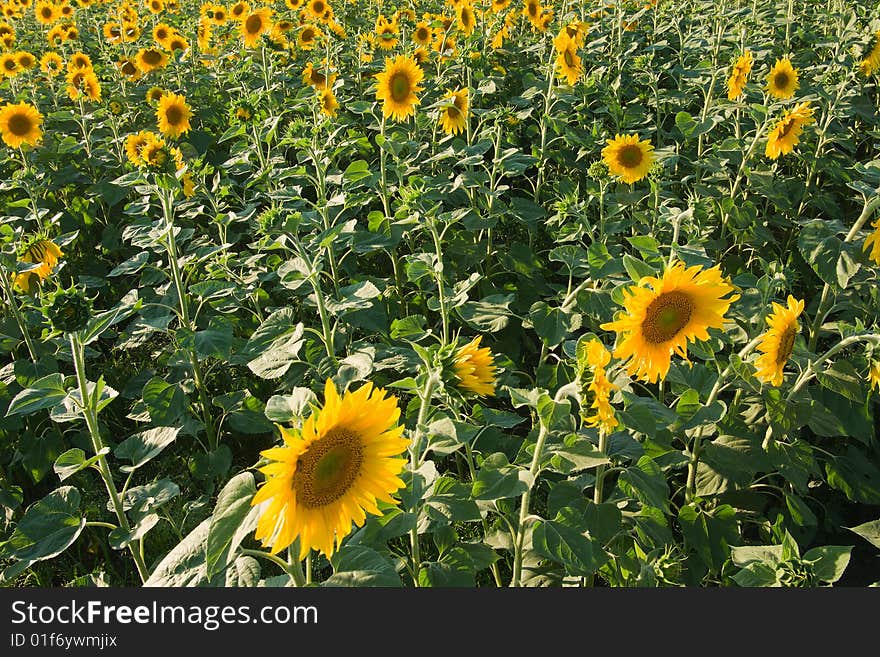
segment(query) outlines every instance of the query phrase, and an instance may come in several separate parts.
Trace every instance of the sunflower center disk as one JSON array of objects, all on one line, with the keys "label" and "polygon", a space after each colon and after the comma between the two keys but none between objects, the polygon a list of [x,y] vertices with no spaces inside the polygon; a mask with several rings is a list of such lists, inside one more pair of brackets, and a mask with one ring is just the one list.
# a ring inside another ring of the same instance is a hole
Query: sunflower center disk
[{"label": "sunflower center disk", "polygon": [[626,168],[634,168],[639,166],[642,162],[643,158],[643,154],[641,149],[638,145],[630,144],[620,148],[618,152],[618,161],[620,165]]},{"label": "sunflower center disk", "polygon": [[158,64],[161,60],[161,55],[158,51],[152,50],[147,50],[143,56],[143,60],[149,65],[154,65]]},{"label": "sunflower center disk", "polygon": [[789,77],[787,73],[778,73],[775,77],[775,86],[780,89],[785,89],[788,85],[789,81]]},{"label": "sunflower center disk", "polygon": [[360,473],[364,458],[364,449],[359,437],[356,433],[343,429],[336,429],[323,438],[311,444],[308,449],[299,459],[293,479],[293,487],[296,493],[298,503],[309,509],[313,509],[327,506],[344,495],[352,486]]},{"label": "sunflower center disk", "polygon": [[31,120],[27,115],[21,114],[15,114],[10,117],[8,124],[9,131],[14,135],[20,137],[29,134],[33,125]]},{"label": "sunflower center disk", "polygon": [[255,34],[259,32],[262,28],[262,18],[258,15],[252,15],[246,20],[245,24],[245,28],[248,34]]},{"label": "sunflower center disk", "polygon": [[787,327],[780,337],[779,345],[776,358],[776,364],[779,365],[786,363],[793,351],[796,334],[795,326],[792,325]]},{"label": "sunflower center disk", "polygon": [[646,311],[646,315],[641,327],[644,338],[648,343],[659,344],[669,341],[681,330],[687,325],[692,315],[693,305],[689,297],[684,293],[677,291],[664,293],[651,302]]},{"label": "sunflower center disk", "polygon": [[406,101],[410,94],[411,90],[410,80],[406,73],[398,72],[393,75],[389,85],[392,98],[396,103],[402,103]]},{"label": "sunflower center disk", "polygon": [[165,113],[168,124],[172,126],[177,126],[182,122],[183,118],[183,113],[180,107],[176,105],[171,105],[166,109]]},{"label": "sunflower center disk", "polygon": [[563,54],[566,65],[570,67],[574,67],[574,61],[573,54],[570,49],[566,49]]}]

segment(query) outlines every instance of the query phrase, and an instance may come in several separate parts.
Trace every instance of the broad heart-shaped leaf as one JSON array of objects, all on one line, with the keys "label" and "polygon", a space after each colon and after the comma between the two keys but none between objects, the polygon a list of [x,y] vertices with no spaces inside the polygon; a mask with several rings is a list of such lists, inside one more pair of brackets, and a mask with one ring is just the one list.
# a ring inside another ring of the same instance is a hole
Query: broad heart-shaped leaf
[{"label": "broad heart-shaped leaf", "polygon": [[256,492],[253,474],[249,472],[243,472],[230,479],[219,494],[211,519],[206,546],[206,569],[209,577],[225,569],[244,535],[239,537],[237,543],[233,540],[238,534],[238,530],[245,518],[252,509],[251,502]]},{"label": "broad heart-shaped leaf", "polygon": [[810,549],[802,557],[802,562],[810,564],[813,576],[822,582],[833,583],[840,579],[849,563],[853,546],[823,546]]},{"label": "broad heart-shaped leaf", "polygon": [[223,583],[210,581],[207,575],[205,562],[206,556],[206,544],[211,518],[204,520],[187,535],[180,543],[170,550],[155,568],[151,575],[144,583],[143,587],[171,587],[202,586]]},{"label": "broad heart-shaped leaf", "polygon": [[271,379],[278,378],[284,375],[296,359],[304,342],[301,338],[304,324],[300,323],[296,326],[294,331],[277,339],[255,358],[247,363],[248,367],[253,373],[262,378]]},{"label": "broad heart-shaped leaf", "polygon": [[731,577],[739,586],[746,587],[776,587],[781,586],[777,569],[762,562],[751,562]]},{"label": "broad heart-shaped leaf", "polygon": [[556,347],[568,336],[571,331],[580,328],[582,317],[578,314],[573,314],[558,308],[552,308],[544,302],[540,301],[533,304],[529,311],[529,316],[536,332],[550,348]]},{"label": "broad heart-shaped leaf", "polygon": [[824,219],[810,222],[802,227],[799,234],[798,243],[799,248],[804,258],[811,266],[817,275],[827,284],[845,290],[849,281],[859,268],[859,264],[856,259],[857,255],[850,247],[849,243],[844,243],[834,232]]},{"label": "broad heart-shaped leaf", "polygon": [[64,374],[54,373],[34,381],[29,387],[21,391],[10,403],[6,415],[9,416],[17,414],[29,414],[45,408],[51,408],[57,405],[68,395],[64,385]]},{"label": "broad heart-shaped leaf", "polygon": [[295,386],[289,395],[273,395],[267,402],[264,411],[265,417],[274,422],[285,423],[295,419],[303,417],[308,409],[309,404],[316,400],[316,395],[311,389]]},{"label": "broad heart-shaped leaf", "polygon": [[599,560],[594,556],[593,544],[591,540],[577,530],[558,522],[552,521],[539,521],[534,524],[532,539],[534,551],[544,557],[564,566],[568,574],[576,576],[586,576],[595,572],[598,567],[602,565],[603,560]]},{"label": "broad heart-shaped leaf", "polygon": [[158,514],[153,513],[143,516],[128,532],[119,527],[111,531],[108,537],[108,542],[113,549],[119,550],[123,549],[132,542],[142,538],[160,521]]},{"label": "broad heart-shaped leaf", "polygon": [[817,380],[825,387],[859,404],[864,404],[865,387],[861,376],[849,362],[841,360],[834,363],[822,372],[816,374]]},{"label": "broad heart-shaped leaf", "polygon": [[138,297],[137,290],[130,290],[113,308],[98,314],[90,320],[86,328],[81,331],[80,338],[83,344],[87,345],[99,338],[104,331],[111,326],[126,319],[141,308],[142,302]]},{"label": "broad heart-shaped leaf", "polygon": [[832,487],[843,492],[851,501],[875,505],[880,504],[880,471],[862,451],[850,445],[843,456],[839,456],[825,463],[828,484]]},{"label": "broad heart-shaped leaf", "polygon": [[523,468],[509,464],[506,454],[498,452],[487,457],[482,463],[472,487],[472,495],[475,500],[493,500],[519,496],[533,484],[531,474]]},{"label": "broad heart-shaped leaf", "polygon": [[430,492],[425,501],[424,511],[431,520],[442,525],[446,525],[453,522],[476,521],[481,519],[479,508],[469,496],[470,488],[450,477],[442,476],[435,481]]},{"label": "broad heart-shaped leaf", "polygon": [[68,450],[59,456],[55,461],[53,468],[58,477],[62,481],[83,469],[92,465],[98,461],[101,456],[110,452],[109,447],[104,447],[98,454],[86,459],[83,449],[75,448]]},{"label": "broad heart-shaped leaf", "polygon": [[730,505],[721,505],[711,511],[689,504],[679,509],[679,523],[686,542],[708,569],[714,572],[720,571],[729,554],[729,544],[740,541],[734,510]]},{"label": "broad heart-shaped leaf", "polygon": [[8,542],[3,546],[6,556],[24,561],[34,561],[53,558],[69,547],[77,538],[85,526],[86,520],[80,513],[80,493],[75,487],[66,486],[57,489],[29,507],[18,523]]},{"label": "broad heart-shaped leaf", "polygon": [[618,480],[618,486],[624,494],[638,499],[646,505],[662,509],[665,513],[670,513],[668,502],[669,491],[666,479],[657,463],[648,456],[642,456],[635,466],[627,468],[620,476]]},{"label": "broad heart-shaped leaf", "polygon": [[867,522],[855,527],[846,527],[851,531],[857,534],[869,542],[876,547],[880,549],[880,519]]},{"label": "broad heart-shaped leaf", "polygon": [[577,436],[573,433],[575,440],[566,440],[566,445],[551,448],[550,469],[563,474],[569,474],[596,467],[602,464],[610,463],[610,459],[596,448],[587,438]]},{"label": "broad heart-shaped leaf", "polygon": [[168,445],[175,440],[181,427],[156,427],[133,435],[121,442],[114,450],[114,454],[117,458],[129,460],[132,466],[124,466],[120,469],[125,472],[130,472],[142,466],[156,456]]},{"label": "broad heart-shaped leaf", "polygon": [[330,587],[334,586],[359,587],[367,586],[380,587],[398,587],[402,585],[393,563],[389,557],[371,548],[361,545],[345,545],[330,558],[335,572],[322,585]]}]

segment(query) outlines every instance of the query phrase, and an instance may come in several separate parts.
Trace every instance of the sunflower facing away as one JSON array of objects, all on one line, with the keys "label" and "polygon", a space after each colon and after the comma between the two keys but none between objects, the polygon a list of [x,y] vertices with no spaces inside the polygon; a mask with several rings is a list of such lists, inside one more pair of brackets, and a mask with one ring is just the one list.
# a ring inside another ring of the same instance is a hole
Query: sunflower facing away
[{"label": "sunflower facing away", "polygon": [[409,116],[415,113],[415,105],[419,104],[419,100],[414,93],[422,90],[417,84],[424,78],[424,73],[411,56],[399,55],[393,59],[389,57],[385,59],[385,70],[375,75],[377,82],[376,94],[377,100],[383,101],[383,113],[386,118],[392,118],[398,121],[403,121]]},{"label": "sunflower facing away", "polygon": [[490,348],[486,347],[480,348],[482,336],[478,336],[470,342],[456,351],[452,367],[458,381],[458,388],[479,395],[495,395],[496,373],[497,368]]},{"label": "sunflower facing away", "polygon": [[6,145],[12,148],[17,148],[26,143],[35,147],[43,135],[40,128],[43,118],[42,114],[30,104],[22,102],[17,104],[6,104],[0,111],[0,135]]},{"label": "sunflower facing away", "polygon": [[469,92],[467,88],[455,90],[449,90],[444,98],[448,102],[441,110],[440,115],[440,125],[446,134],[458,134],[466,129],[467,123],[467,118],[469,102],[468,100]]},{"label": "sunflower facing away", "polygon": [[699,264],[688,268],[680,260],[668,268],[661,277],[645,277],[624,292],[624,313],[615,321],[601,325],[601,329],[617,331],[618,342],[613,356],[628,361],[627,372],[645,381],[654,382],[665,378],[669,370],[672,354],[676,353],[687,360],[687,345],[689,341],[709,339],[708,328],[722,329],[725,319],[724,315],[739,295],[728,296],[735,288],[723,278],[719,266],[704,270]]},{"label": "sunflower facing away", "polygon": [[773,67],[767,77],[767,92],[772,96],[780,100],[788,99],[792,97],[799,86],[798,73],[793,67],[788,57],[782,59],[778,59]]},{"label": "sunflower facing away", "polygon": [[602,151],[602,157],[612,174],[619,175],[624,182],[632,184],[646,177],[654,160],[653,147],[649,141],[640,141],[638,135],[618,135],[613,139],[609,139],[607,144]]},{"label": "sunflower facing away", "polygon": [[158,128],[162,134],[168,137],[178,137],[190,130],[190,120],[192,112],[183,95],[172,93],[165,93],[160,98],[156,112],[158,124]]},{"label": "sunflower facing away", "polygon": [[63,254],[59,247],[52,241],[38,235],[27,247],[19,257],[20,262],[39,264],[36,268],[15,275],[14,282],[15,287],[25,293],[34,293],[38,288],[40,283],[49,277]]},{"label": "sunflower facing away", "polygon": [[410,441],[402,437],[404,427],[398,424],[400,413],[397,398],[367,383],[354,392],[347,391],[340,397],[332,381],[328,379],[325,386],[325,405],[313,412],[299,431],[280,428],[285,445],[260,452],[271,462],[260,470],[267,478],[252,500],[251,505],[266,503],[258,521],[255,537],[276,554],[300,538],[298,559],[303,559],[313,547],[329,557],[342,539],[350,533],[353,521],[357,526],[363,525],[367,513],[381,514],[376,501],[398,504],[391,495],[404,485],[399,476],[406,462],[400,455],[406,451]]},{"label": "sunflower facing away", "polygon": [[786,308],[773,301],[773,311],[767,319],[768,329],[762,336],[757,348],[763,354],[754,362],[757,369],[756,377],[763,382],[776,386],[782,385],[783,379],[783,369],[793,351],[796,336],[799,331],[799,325],[797,319],[804,309],[804,300],[797,300],[789,294]]},{"label": "sunflower facing away", "polygon": [[727,82],[728,94],[728,100],[734,100],[742,95],[748,76],[751,71],[753,62],[751,52],[746,49],[734,65]]},{"label": "sunflower facing away", "polygon": [[788,111],[783,118],[779,120],[769,134],[765,152],[765,156],[776,159],[781,155],[789,154],[799,142],[799,138],[803,131],[804,126],[814,122],[813,111],[809,105],[809,101],[805,101],[796,106],[793,110]]}]

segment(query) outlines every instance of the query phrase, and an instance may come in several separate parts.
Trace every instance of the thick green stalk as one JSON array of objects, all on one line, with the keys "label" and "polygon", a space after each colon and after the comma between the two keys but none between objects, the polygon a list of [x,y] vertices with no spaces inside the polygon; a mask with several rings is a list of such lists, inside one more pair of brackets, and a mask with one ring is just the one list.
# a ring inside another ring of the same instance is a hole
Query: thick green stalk
[{"label": "thick green stalk", "polygon": [[18,303],[6,272],[0,272],[0,283],[7,298],[9,306],[11,310],[25,341],[32,362],[36,363],[37,359],[35,346],[29,333],[26,324],[18,306]]},{"label": "thick green stalk", "polygon": [[[89,392],[85,369],[84,347],[76,334],[70,333],[69,338],[81,400],[81,406],[91,440],[94,452],[98,457],[99,472],[103,480],[120,527],[125,532],[131,532],[131,527],[125,514],[123,503],[114,483],[110,469],[103,451],[105,446],[101,436],[98,424],[96,406],[97,402]],[[128,545],[142,582],[148,578],[148,571],[140,552],[133,542]]]},{"label": "thick green stalk", "polygon": [[435,281],[437,285],[442,324],[442,340],[444,345],[448,344],[449,334],[449,318],[444,289],[444,269],[443,260],[442,241],[436,225],[436,218],[432,217],[429,221],[428,224],[433,240],[437,262],[434,268]]},{"label": "thick green stalk", "polygon": [[424,388],[420,396],[421,402],[412,441],[410,445],[410,459],[411,485],[413,497],[413,505],[411,510],[415,518],[415,523],[410,532],[410,538],[412,558],[412,574],[415,587],[419,587],[419,575],[421,562],[418,529],[418,517],[420,509],[420,501],[415,498],[415,480],[416,472],[421,465],[421,451],[420,447],[422,434],[421,429],[427,419],[432,395],[438,381],[435,371],[429,371],[427,377]]},{"label": "thick green stalk", "polygon": [[524,541],[525,537],[525,525],[528,517],[531,492],[540,468],[540,460],[549,431],[543,421],[540,421],[540,427],[529,472],[533,482],[522,495],[520,508],[519,521],[517,528],[514,549],[514,560],[512,577],[510,587],[519,587],[521,583]]}]

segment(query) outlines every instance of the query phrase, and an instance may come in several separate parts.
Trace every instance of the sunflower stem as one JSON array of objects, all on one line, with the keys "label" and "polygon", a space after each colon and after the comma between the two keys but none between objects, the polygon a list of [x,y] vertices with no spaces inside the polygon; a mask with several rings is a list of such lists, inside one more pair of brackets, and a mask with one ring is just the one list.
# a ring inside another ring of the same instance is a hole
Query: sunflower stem
[{"label": "sunflower stem", "polygon": [[439,382],[438,373],[433,370],[429,370],[426,379],[424,388],[420,395],[421,401],[413,437],[410,446],[410,471],[411,475],[410,488],[412,494],[413,504],[411,511],[415,518],[415,522],[410,531],[410,537],[412,560],[412,573],[414,586],[418,587],[421,560],[418,530],[418,521],[421,497],[415,497],[415,481],[416,473],[421,465],[420,446],[422,434],[422,428],[427,418],[434,389]]},{"label": "sunflower stem", "polygon": [[[473,453],[470,443],[465,443],[465,458],[469,471],[471,482],[476,481],[476,471]],[[503,584],[497,562],[493,562],[490,567],[497,587],[502,588]],[[481,519],[484,533],[484,539],[488,536],[490,528],[488,518],[481,515]]]},{"label": "sunflower stem", "polygon": [[437,228],[437,221],[436,217],[431,217],[428,222],[429,229],[433,239],[437,261],[434,269],[434,273],[438,291],[438,295],[442,324],[442,344],[447,345],[449,337],[449,316],[446,301],[444,287],[444,274],[443,255],[441,237]]},{"label": "sunflower stem", "polygon": [[[606,464],[602,462],[596,469],[593,500],[596,505],[601,504],[604,496],[604,485]],[[598,451],[604,454],[608,446],[608,435],[606,431],[600,429],[599,434]]]},{"label": "sunflower stem", "polygon": [[[122,500],[117,490],[104,452],[105,446],[101,436],[97,418],[97,395],[90,394],[86,376],[84,346],[77,333],[68,333],[69,339],[80,396],[80,405],[88,430],[94,452],[97,457],[98,469],[108,494],[120,528],[126,533],[131,532],[131,527],[125,514]],[[135,547],[135,543],[129,543],[128,548],[134,560],[139,575],[142,582],[147,581],[148,571],[142,555]]]},{"label": "sunflower stem", "polygon": [[286,562],[276,555],[260,550],[240,548],[239,552],[243,555],[267,560],[277,565],[287,574],[293,579],[296,586],[301,588],[305,583],[305,579],[297,561],[290,563]]},{"label": "sunflower stem", "polygon": [[515,588],[521,586],[522,569],[525,534],[525,525],[528,518],[528,514],[531,492],[540,467],[540,461],[544,446],[549,432],[544,422],[539,415],[539,431],[529,472],[531,476],[533,484],[527,488],[521,497],[519,520],[516,530],[516,538],[514,546],[514,559],[512,576],[510,586]]}]

